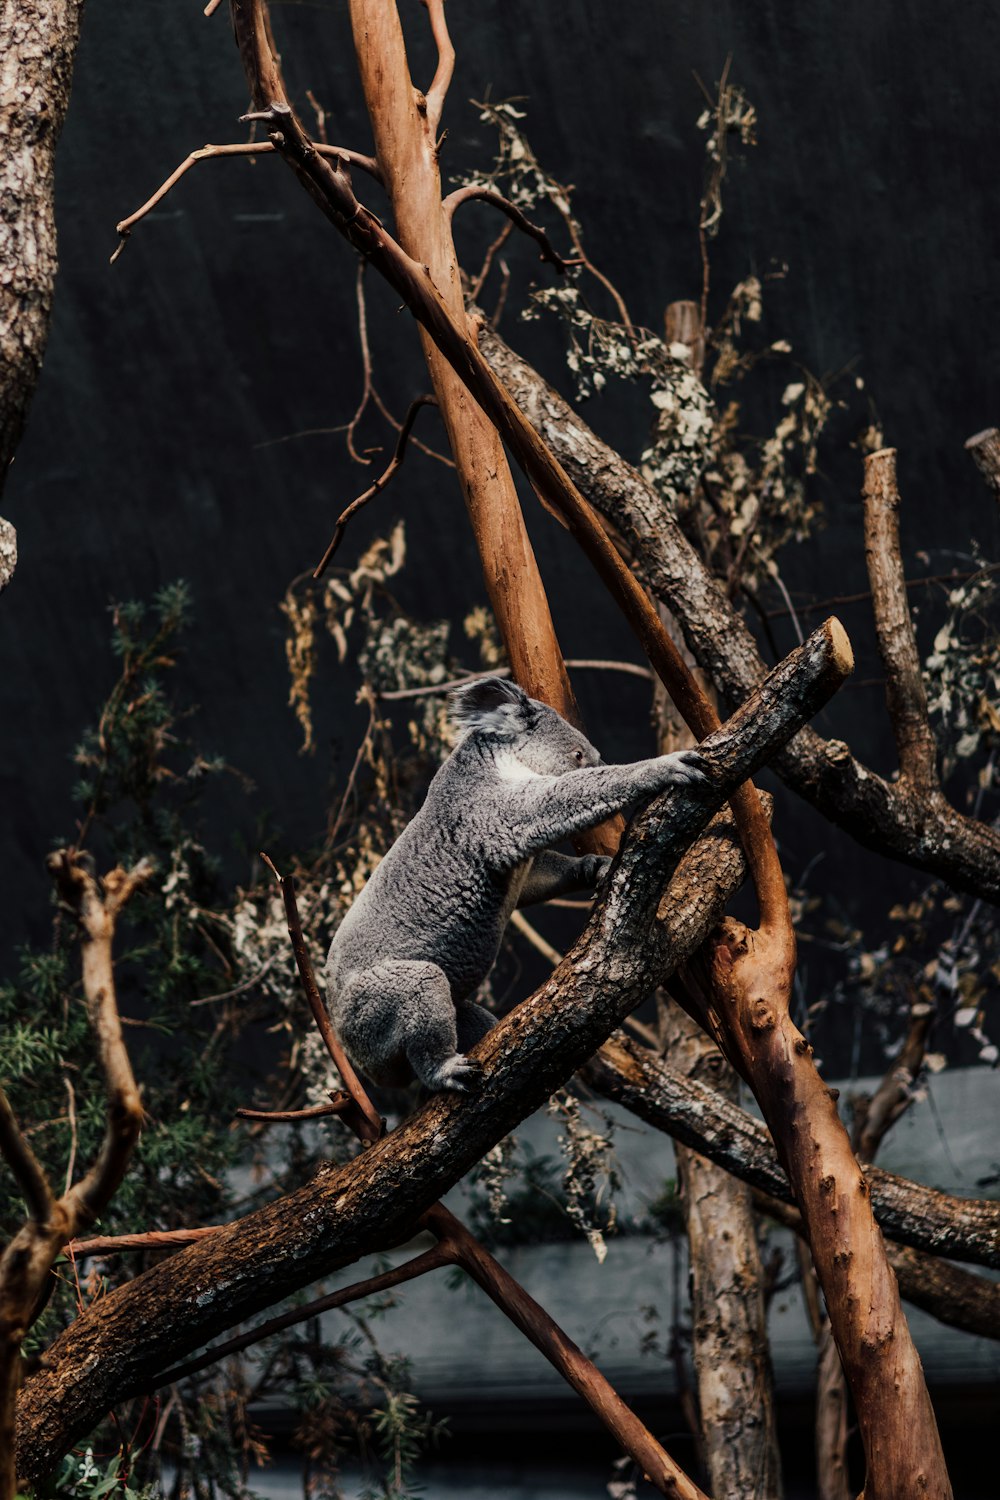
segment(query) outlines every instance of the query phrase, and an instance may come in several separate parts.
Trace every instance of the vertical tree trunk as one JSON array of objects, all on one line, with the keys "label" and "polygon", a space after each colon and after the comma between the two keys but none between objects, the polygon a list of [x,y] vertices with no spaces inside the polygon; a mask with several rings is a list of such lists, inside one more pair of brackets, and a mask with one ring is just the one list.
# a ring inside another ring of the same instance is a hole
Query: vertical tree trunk
[{"label": "vertical tree trunk", "polygon": [[[763,1291],[763,1277],[749,1187],[695,1152],[677,1143],[675,1149],[690,1250],[694,1364],[697,1377],[703,1447],[711,1494],[729,1500],[780,1500],[782,1485]],[[736,1076],[701,1027],[675,1004],[665,1008],[659,1029],[673,1070],[709,1085],[734,1101],[737,1095]]]},{"label": "vertical tree trunk", "polygon": [[[22,433],[28,408],[36,385],[47,340],[57,262],[53,191],[55,149],[67,109],[84,0],[2,0],[0,7],[0,210],[0,490]],[[5,568],[0,558],[0,587]]]}]

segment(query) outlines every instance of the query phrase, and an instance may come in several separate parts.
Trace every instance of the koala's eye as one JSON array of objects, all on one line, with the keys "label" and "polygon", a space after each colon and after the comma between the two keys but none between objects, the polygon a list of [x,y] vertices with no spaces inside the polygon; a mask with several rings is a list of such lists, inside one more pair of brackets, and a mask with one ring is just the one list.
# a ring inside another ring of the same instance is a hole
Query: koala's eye
[{"label": "koala's eye", "polygon": [[584,757],[584,753],[581,749],[577,749],[574,753],[574,758],[577,764],[583,765]]}]

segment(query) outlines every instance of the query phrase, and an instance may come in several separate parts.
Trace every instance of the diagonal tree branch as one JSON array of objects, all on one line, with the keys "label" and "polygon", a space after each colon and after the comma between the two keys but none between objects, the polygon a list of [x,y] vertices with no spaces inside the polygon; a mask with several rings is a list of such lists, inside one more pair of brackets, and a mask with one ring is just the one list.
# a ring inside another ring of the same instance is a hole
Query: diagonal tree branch
[{"label": "diagonal tree branch", "polygon": [[[542,377],[491,330],[480,327],[480,346],[487,360],[592,505],[631,542],[641,576],[678,619],[692,654],[729,704],[742,700],[767,671],[751,632],[650,484],[592,431],[578,414]],[[843,742],[825,739],[806,727],[776,759],[775,768],[787,784],[865,846],[946,880],[953,886],[1000,905],[1000,831],[958,813],[938,791],[918,793],[909,785],[886,781],[854,758]]]},{"label": "diagonal tree branch", "polygon": [[[681,1077],[645,1047],[617,1032],[583,1071],[588,1083],[596,1090],[777,1200],[794,1205],[794,1195],[765,1125],[705,1085]],[[864,1169],[875,1215],[886,1236],[930,1254],[1000,1269],[1000,1202],[960,1199],[872,1166]]]},{"label": "diagonal tree branch", "polygon": [[[19,1456],[26,1478],[37,1478],[114,1403],[219,1333],[333,1270],[409,1237],[418,1218],[483,1154],[572,1075],[657,980],[705,939],[744,870],[729,827],[720,824],[679,862],[737,782],[745,779],[835,690],[848,668],[843,633],[830,621],[780,666],[756,696],[703,747],[715,770],[712,788],[659,798],[634,822],[583,936],[548,982],[497,1026],[476,1049],[486,1071],[482,1093],[470,1098],[437,1097],[397,1130],[344,1167],[323,1171],[304,1187],[180,1253],[102,1299],[98,1309],[84,1313],[48,1352],[47,1366],[26,1385],[20,1401]],[[662,922],[655,920],[666,881],[671,881]],[[89,1378],[77,1379],[84,1356]]]}]

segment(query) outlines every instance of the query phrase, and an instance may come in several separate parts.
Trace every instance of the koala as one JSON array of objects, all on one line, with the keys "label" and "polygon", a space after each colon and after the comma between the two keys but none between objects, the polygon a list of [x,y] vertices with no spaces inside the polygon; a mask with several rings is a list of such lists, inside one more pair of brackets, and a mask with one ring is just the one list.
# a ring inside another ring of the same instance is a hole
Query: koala
[{"label": "koala", "polygon": [[706,759],[696,751],[679,752],[625,765],[604,765],[595,746],[555,711],[503,678],[487,677],[463,686],[453,695],[451,710],[461,734],[455,749],[434,776],[424,804],[382,860],[351,907],[333,939],[325,971],[330,1019],[352,1062],[377,1085],[402,1086],[416,1077],[430,1090],[473,1091],[483,1069],[467,1052],[495,1023],[494,1017],[472,999],[495,962],[505,926],[514,908],[596,886],[611,860],[603,856],[566,857],[549,847],[670,786],[706,782]]}]

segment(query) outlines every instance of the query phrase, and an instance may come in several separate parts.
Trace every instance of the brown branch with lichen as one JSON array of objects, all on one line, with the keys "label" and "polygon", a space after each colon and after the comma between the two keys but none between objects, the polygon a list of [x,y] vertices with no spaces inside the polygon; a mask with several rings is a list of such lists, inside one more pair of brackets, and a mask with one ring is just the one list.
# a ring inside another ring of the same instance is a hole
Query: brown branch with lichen
[{"label": "brown branch with lichen", "polygon": [[29,1218],[0,1253],[0,1500],[11,1500],[17,1488],[14,1453],[16,1399],[25,1372],[21,1349],[57,1255],[80,1228],[92,1222],[108,1204],[123,1177],[142,1124],[142,1105],[123,1039],[115,992],[112,947],[116,923],[124,905],[154,870],[146,859],[129,871],[117,866],[99,883],[86,857],[74,850],[60,850],[49,857],[48,865],[61,897],[74,914],[81,933],[84,999],[107,1091],[107,1119],[104,1137],[93,1164],[78,1182],[69,1181],[58,1199],[19,1127],[4,1091],[0,1088],[0,1153],[9,1165],[25,1197]]}]

